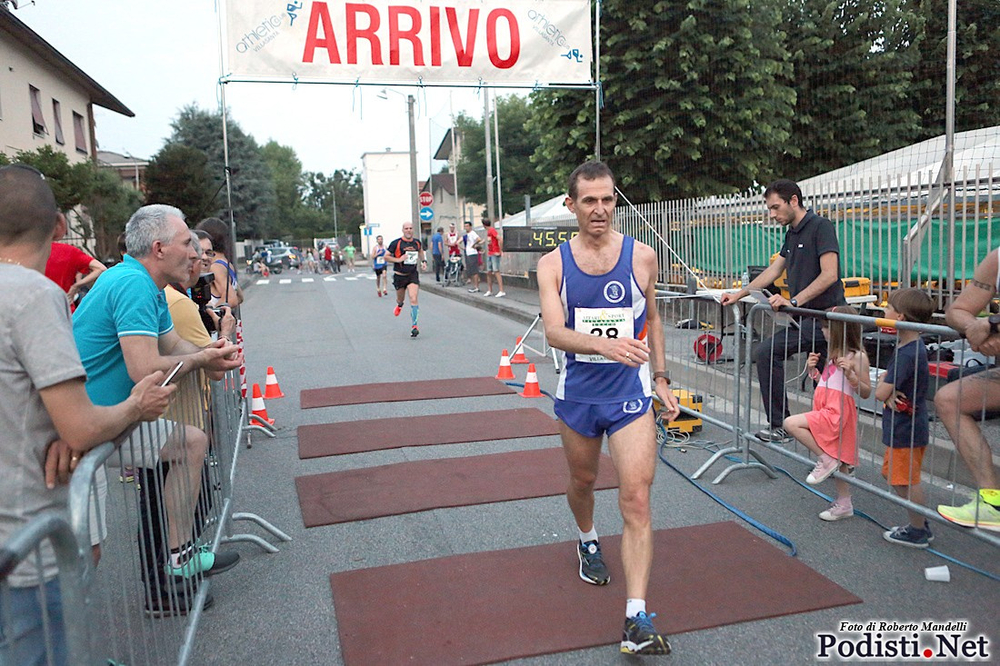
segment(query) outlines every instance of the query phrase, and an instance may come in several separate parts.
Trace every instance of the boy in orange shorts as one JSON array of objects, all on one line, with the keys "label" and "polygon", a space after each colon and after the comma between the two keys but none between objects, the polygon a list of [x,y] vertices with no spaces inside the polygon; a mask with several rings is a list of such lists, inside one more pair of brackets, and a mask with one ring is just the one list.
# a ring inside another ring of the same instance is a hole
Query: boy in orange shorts
[{"label": "boy in orange shorts", "polygon": [[[922,460],[929,438],[929,420],[926,399],[930,378],[926,347],[916,330],[898,330],[896,352],[882,375],[875,390],[875,397],[885,404],[882,414],[882,439],[886,447],[882,470],[883,475],[898,495],[920,505],[925,505],[923,489],[920,484]],[[926,323],[930,321],[934,306],[929,296],[918,289],[908,288],[895,291],[890,294],[884,318],[905,322]],[[883,534],[886,541],[913,548],[927,548],[933,537],[928,523],[922,514],[908,510],[909,524],[892,528]]]}]

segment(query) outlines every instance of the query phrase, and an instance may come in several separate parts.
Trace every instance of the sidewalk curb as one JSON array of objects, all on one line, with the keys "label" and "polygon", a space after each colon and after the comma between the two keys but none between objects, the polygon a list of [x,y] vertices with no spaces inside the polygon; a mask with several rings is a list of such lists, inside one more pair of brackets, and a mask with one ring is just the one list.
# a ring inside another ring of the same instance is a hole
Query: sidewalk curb
[{"label": "sidewalk curb", "polygon": [[429,283],[423,282],[420,287],[427,292],[467,304],[482,310],[500,315],[517,322],[530,325],[538,314],[538,308],[530,305],[509,299],[486,298],[481,294],[469,294],[464,286],[456,287],[444,287],[432,281]]}]

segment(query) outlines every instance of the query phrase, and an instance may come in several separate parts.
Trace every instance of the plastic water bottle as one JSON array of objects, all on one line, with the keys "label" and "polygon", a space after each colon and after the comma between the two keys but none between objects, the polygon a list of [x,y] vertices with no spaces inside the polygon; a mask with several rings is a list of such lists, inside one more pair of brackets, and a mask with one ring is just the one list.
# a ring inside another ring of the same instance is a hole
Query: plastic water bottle
[{"label": "plastic water bottle", "polygon": [[750,282],[749,272],[744,271],[741,278],[742,282],[741,283],[741,288],[747,289]]}]

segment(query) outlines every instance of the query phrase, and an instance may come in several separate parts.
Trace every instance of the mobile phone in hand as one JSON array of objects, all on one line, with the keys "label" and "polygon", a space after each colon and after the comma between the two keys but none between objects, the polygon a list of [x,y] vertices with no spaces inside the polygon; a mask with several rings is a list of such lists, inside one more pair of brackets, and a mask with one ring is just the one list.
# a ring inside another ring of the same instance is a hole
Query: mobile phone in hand
[{"label": "mobile phone in hand", "polygon": [[165,387],[170,384],[180,370],[183,366],[185,362],[179,361],[168,374],[164,380],[161,384],[161,387]]}]

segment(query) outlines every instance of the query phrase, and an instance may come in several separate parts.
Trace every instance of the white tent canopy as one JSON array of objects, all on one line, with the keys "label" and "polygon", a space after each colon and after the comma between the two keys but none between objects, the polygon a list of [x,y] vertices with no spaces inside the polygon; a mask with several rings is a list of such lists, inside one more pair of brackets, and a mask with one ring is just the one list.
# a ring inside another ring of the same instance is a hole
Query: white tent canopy
[{"label": "white tent canopy", "polygon": [[[560,222],[575,222],[577,218],[564,206],[566,195],[560,195],[533,206],[530,209],[530,218],[532,227],[541,224],[554,225]],[[502,227],[522,227],[527,226],[527,217],[524,211],[502,219]]]},{"label": "white tent canopy", "polygon": [[[847,181],[855,180],[860,187],[880,178],[884,181],[888,176],[905,182],[909,178],[915,183],[936,179],[945,153],[945,136],[937,137],[819,175],[798,182],[803,191],[809,193],[819,192]],[[988,175],[991,164],[995,170],[1000,161],[1000,125],[954,134],[954,172],[956,177],[965,179],[965,169],[969,178],[974,178],[978,167],[982,176]]]}]

